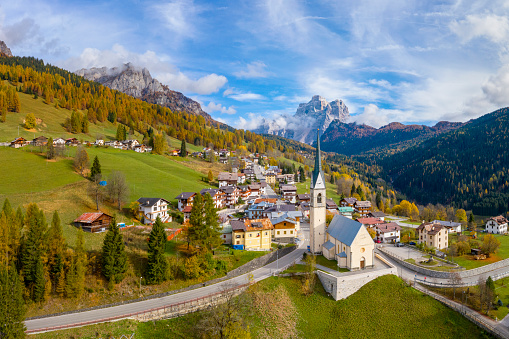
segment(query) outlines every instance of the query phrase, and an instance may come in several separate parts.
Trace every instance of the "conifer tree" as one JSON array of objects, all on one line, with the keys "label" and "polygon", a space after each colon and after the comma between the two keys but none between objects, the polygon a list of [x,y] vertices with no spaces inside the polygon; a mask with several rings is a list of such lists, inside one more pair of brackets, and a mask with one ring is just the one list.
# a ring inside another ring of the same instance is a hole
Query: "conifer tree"
[{"label": "conifer tree", "polygon": [[74,255],[71,255],[69,262],[69,266],[67,270],[66,276],[65,291],[65,295],[69,298],[73,298],[77,297],[77,290],[76,288],[77,284],[76,263],[76,259]]},{"label": "conifer tree", "polygon": [[220,237],[219,226],[217,211],[215,207],[214,202],[210,194],[207,192],[204,197],[204,229],[203,246],[208,248],[210,250],[220,245],[222,241]]},{"label": "conifer tree", "polygon": [[181,151],[180,155],[181,157],[185,157],[187,156],[186,143],[185,138],[182,139],[181,147]]},{"label": "conifer tree", "polygon": [[125,247],[122,236],[116,223],[116,217],[114,216],[111,221],[108,231],[104,239],[102,251],[102,271],[104,276],[110,281],[114,283],[118,283],[122,281],[124,277],[124,275],[128,268],[127,263],[127,255],[125,251]]},{"label": "conifer tree", "polygon": [[70,124],[71,122],[71,132],[75,134],[81,132],[81,122],[78,113],[73,110],[71,114],[71,119]]},{"label": "conifer tree", "polygon": [[21,106],[19,98],[18,93],[14,92],[13,99],[13,108],[14,106],[13,112],[17,112],[18,113],[20,112]]},{"label": "conifer tree", "polygon": [[3,210],[0,214],[0,266],[3,265],[8,266],[9,264],[9,232],[7,219]]},{"label": "conifer tree", "polygon": [[356,187],[354,182],[352,185],[352,186],[350,194],[351,198],[356,192]]},{"label": "conifer tree", "polygon": [[43,263],[41,257],[38,257],[35,266],[34,281],[32,289],[32,299],[36,302],[40,302],[44,300],[46,283]]},{"label": "conifer tree", "polygon": [[101,166],[99,162],[99,160],[97,156],[95,156],[91,169],[90,174],[90,176],[93,180],[97,175],[101,176],[102,175]]},{"label": "conifer tree", "polygon": [[89,115],[85,114],[81,122],[82,124],[81,129],[82,133],[89,133],[89,123],[88,116]]},{"label": "conifer tree", "polygon": [[196,194],[193,201],[193,205],[190,214],[189,221],[190,227],[188,228],[189,238],[190,242],[197,246],[201,245],[201,240],[203,237],[204,221],[203,206],[204,208],[203,202],[203,198],[201,194]]},{"label": "conifer tree", "polygon": [[60,218],[58,213],[56,210],[53,215],[52,221],[48,233],[48,262],[50,278],[52,282],[52,286],[57,287],[60,277],[63,273],[64,267],[64,259],[66,247],[67,247],[63,235]]},{"label": "conifer tree", "polygon": [[23,288],[16,270],[14,266],[4,266],[0,265],[0,303],[1,307],[0,318],[0,338],[25,338],[25,327],[24,323],[25,317],[25,302],[23,298]]},{"label": "conifer tree", "polygon": [[120,124],[118,124],[117,129],[116,136],[116,140],[119,141],[125,140],[126,133],[124,125]]},{"label": "conifer tree", "polygon": [[11,219],[13,214],[13,210],[9,200],[6,198],[3,205],[2,210],[5,214],[7,218]]},{"label": "conifer tree", "polygon": [[78,297],[81,296],[84,290],[85,282],[86,269],[88,264],[87,255],[84,246],[84,234],[81,228],[78,231],[76,243],[76,294]]},{"label": "conifer tree", "polygon": [[167,239],[163,224],[158,215],[153,226],[149,237],[148,246],[148,261],[145,274],[147,283],[150,284],[159,284],[166,279],[167,262],[164,254],[166,246]]},{"label": "conifer tree", "polygon": [[53,139],[51,136],[48,140],[47,145],[47,149],[46,153],[47,155],[47,159],[53,159],[55,156],[55,151],[53,143]]}]

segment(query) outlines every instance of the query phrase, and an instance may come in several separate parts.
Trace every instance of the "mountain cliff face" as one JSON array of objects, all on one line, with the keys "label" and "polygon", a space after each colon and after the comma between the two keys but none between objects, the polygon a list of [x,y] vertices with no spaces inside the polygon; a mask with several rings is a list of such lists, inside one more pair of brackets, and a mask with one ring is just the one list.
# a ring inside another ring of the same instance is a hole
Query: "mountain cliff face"
[{"label": "mountain cliff face", "polygon": [[0,40],[0,55],[2,54],[8,56],[8,57],[12,57],[13,56],[11,51],[7,46],[5,43],[5,42]]},{"label": "mountain cliff face", "polygon": [[342,122],[346,121],[349,116],[348,107],[340,100],[336,100],[329,103],[322,97],[316,95],[307,103],[301,103],[298,108],[294,116],[285,115],[271,121],[263,120],[262,124],[254,132],[275,135],[292,139],[304,143],[311,144],[316,141],[317,129],[325,131],[334,120],[338,120]]},{"label": "mountain cliff face", "polygon": [[438,135],[444,132],[456,129],[462,126],[462,123],[448,122],[439,122],[435,126],[417,125],[404,125],[398,122],[393,122],[378,129],[367,125],[358,125],[355,123],[343,123],[336,120],[331,123],[321,138],[321,145],[324,150],[347,155],[356,155],[368,152],[386,152],[407,147],[419,142]]},{"label": "mountain cliff face", "polygon": [[182,93],[170,90],[168,87],[160,83],[157,79],[153,79],[149,71],[145,68],[141,69],[136,67],[130,63],[128,63],[120,67],[110,68],[105,67],[101,68],[81,69],[75,72],[78,75],[82,76],[88,80],[95,81],[110,88],[124,93],[147,102],[167,107],[175,111],[183,111],[194,114],[203,116],[207,119],[211,119],[210,115],[203,111],[199,103],[183,95]]}]

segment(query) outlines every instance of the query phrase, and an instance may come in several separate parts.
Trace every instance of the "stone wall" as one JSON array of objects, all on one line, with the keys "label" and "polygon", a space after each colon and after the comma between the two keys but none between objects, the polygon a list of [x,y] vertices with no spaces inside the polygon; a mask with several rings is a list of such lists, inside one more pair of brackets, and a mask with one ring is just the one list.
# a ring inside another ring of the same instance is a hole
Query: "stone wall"
[{"label": "stone wall", "polygon": [[[449,272],[437,271],[424,268],[407,262],[397,256],[393,254],[388,251],[384,251],[383,248],[379,248],[380,251],[395,260],[400,264],[405,267],[409,268],[409,269],[425,276],[446,279],[450,279],[453,273]],[[461,278],[465,278],[479,275],[484,274],[493,270],[507,266],[509,271],[509,258],[501,261],[474,269],[460,271],[456,271],[458,272]]]},{"label": "stone wall", "polygon": [[272,262],[276,261],[278,257],[281,258],[295,250],[298,246],[292,246],[286,247],[272,252],[265,255],[261,257],[254,259],[247,263],[227,273],[226,279],[228,279],[239,276],[252,271],[256,269],[260,268]]},{"label": "stone wall", "polygon": [[355,274],[345,275],[340,275],[336,276],[322,271],[317,271],[317,274],[326,292],[332,295],[335,300],[344,299],[356,292],[367,283],[383,275],[392,274],[397,275],[397,269],[387,261],[377,255],[376,256],[390,267],[389,268],[378,270],[369,270],[361,271]]}]

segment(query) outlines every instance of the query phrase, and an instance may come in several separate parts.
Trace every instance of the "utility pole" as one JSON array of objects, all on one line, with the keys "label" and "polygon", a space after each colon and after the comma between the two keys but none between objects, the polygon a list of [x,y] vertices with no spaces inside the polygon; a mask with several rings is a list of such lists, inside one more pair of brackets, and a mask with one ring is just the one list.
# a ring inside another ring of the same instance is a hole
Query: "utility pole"
[{"label": "utility pole", "polygon": [[140,277],[139,291],[140,296],[141,294],[141,283],[142,277]]}]

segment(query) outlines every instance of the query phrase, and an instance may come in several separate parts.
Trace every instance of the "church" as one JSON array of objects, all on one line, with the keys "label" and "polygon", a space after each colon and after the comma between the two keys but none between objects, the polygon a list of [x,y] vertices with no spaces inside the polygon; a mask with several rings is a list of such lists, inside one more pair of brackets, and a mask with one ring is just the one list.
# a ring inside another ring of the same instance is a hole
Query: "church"
[{"label": "church", "polygon": [[321,162],[320,137],[318,131],[315,165],[312,177],[310,197],[310,251],[315,254],[322,254],[328,259],[337,261],[339,267],[348,269],[352,271],[373,267],[374,263],[374,243],[366,228],[360,223],[340,215],[335,215],[329,226],[326,225],[326,190],[325,177],[322,168]]}]

